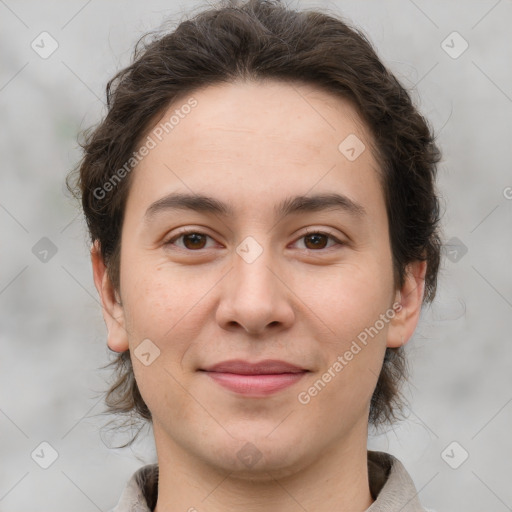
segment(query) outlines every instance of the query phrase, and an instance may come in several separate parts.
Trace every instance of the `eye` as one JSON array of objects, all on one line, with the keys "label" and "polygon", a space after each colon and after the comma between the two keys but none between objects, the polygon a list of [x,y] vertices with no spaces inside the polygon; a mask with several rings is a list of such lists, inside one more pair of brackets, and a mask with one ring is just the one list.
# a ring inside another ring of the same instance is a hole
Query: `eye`
[{"label": "eye", "polygon": [[[183,231],[170,239],[163,245],[177,245],[179,248],[192,251],[198,250],[205,249],[206,242],[208,238],[212,239],[210,236],[204,233],[200,232],[196,230],[190,230],[186,231]],[[176,241],[182,239],[183,245],[179,245],[174,243]]]},{"label": "eye", "polygon": [[[175,235],[167,241],[164,245],[169,246],[176,246],[179,248],[190,251],[196,251],[206,249],[207,239],[214,239],[205,233],[195,230],[186,230]],[[305,240],[305,246],[301,249],[316,251],[329,248],[335,245],[343,245],[345,244],[329,232],[319,231],[309,231],[299,238],[298,241]],[[335,242],[326,248],[329,240]],[[182,244],[174,243],[181,240]]]},{"label": "eye", "polygon": [[297,240],[305,240],[305,250],[320,250],[332,247],[332,245],[330,247],[326,247],[326,244],[329,239],[335,242],[333,245],[344,245],[344,242],[341,241],[329,232],[319,231],[309,231]]}]

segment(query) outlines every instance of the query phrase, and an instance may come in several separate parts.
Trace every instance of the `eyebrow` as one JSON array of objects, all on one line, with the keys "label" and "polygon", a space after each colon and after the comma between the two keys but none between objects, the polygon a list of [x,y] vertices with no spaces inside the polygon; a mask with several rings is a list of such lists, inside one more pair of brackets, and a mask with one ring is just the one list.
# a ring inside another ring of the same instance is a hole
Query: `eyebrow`
[{"label": "eyebrow", "polygon": [[[286,198],[274,208],[275,217],[283,217],[293,214],[339,209],[357,218],[363,217],[366,213],[365,207],[344,195],[336,193],[326,193],[309,196],[297,196]],[[146,211],[144,218],[147,223],[156,215],[165,211],[180,210],[189,210],[206,213],[210,213],[226,217],[234,215],[234,210],[230,205],[212,197],[200,194],[172,193],[151,204]]]}]

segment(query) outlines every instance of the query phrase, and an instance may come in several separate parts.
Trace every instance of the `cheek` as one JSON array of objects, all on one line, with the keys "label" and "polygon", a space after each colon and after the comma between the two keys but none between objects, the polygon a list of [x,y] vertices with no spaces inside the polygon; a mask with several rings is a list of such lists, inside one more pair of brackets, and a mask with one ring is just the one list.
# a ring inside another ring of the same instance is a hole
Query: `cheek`
[{"label": "cheek", "polygon": [[335,310],[336,304],[330,304],[334,325],[329,326],[336,331],[334,335],[323,337],[317,345],[322,354],[323,365],[300,390],[304,394],[297,397],[300,403],[308,402],[318,419],[319,425],[324,421],[330,421],[337,425],[348,423],[360,417],[364,417],[379,376],[386,347],[386,337],[388,324],[380,319],[380,315],[386,311],[383,300],[379,309],[373,301],[370,309],[367,303],[354,301],[339,303],[339,308]]},{"label": "cheek", "polygon": [[[319,284],[315,293],[309,293],[307,301],[308,307],[318,316],[317,327],[327,334],[318,338],[318,347],[323,355],[323,367],[315,377],[317,390],[321,390],[323,399],[340,406],[364,404],[371,395],[376,384],[386,347],[386,336],[390,321],[394,315],[390,302],[392,295],[392,278],[380,264],[361,260],[357,264],[339,266],[338,272],[331,272],[329,279],[315,281]],[[305,294],[309,284],[307,280],[303,284]],[[320,391],[311,390],[313,394]]]},{"label": "cheek", "polygon": [[[190,407],[190,397],[180,383],[185,382],[182,363],[187,352],[192,349],[196,339],[198,326],[203,325],[197,316],[202,314],[197,295],[189,290],[194,289],[190,282],[176,274],[170,279],[169,273],[159,271],[157,267],[150,272],[146,264],[144,273],[136,277],[135,271],[127,281],[124,294],[126,322],[129,327],[129,339],[133,368],[138,387],[143,399],[153,413],[165,415],[165,421],[172,423],[178,418],[186,422]],[[142,341],[148,339],[158,347],[158,355],[150,365],[146,366],[137,359],[137,348]],[[172,411],[165,405],[172,404]]]},{"label": "cheek", "polygon": [[[180,360],[187,347],[187,340],[193,339],[191,332],[194,324],[190,322],[194,317],[194,304],[198,303],[198,298],[191,283],[178,273],[173,273],[172,278],[157,266],[151,265],[149,262],[145,265],[130,267],[130,273],[125,275],[121,284],[123,295],[123,301],[130,345],[132,349],[136,348],[142,340],[149,339],[154,342],[169,362]],[[182,335],[184,329],[189,329],[186,337]]]},{"label": "cheek", "polygon": [[358,261],[340,264],[334,268],[327,269],[324,275],[318,272],[313,276],[300,279],[296,283],[296,292],[319,318],[324,321],[333,336],[339,335],[340,341],[345,341],[356,336],[361,330],[374,324],[381,314],[386,312],[393,294],[392,277],[390,272],[391,262],[384,266],[379,262],[373,262],[368,258],[361,257]]}]

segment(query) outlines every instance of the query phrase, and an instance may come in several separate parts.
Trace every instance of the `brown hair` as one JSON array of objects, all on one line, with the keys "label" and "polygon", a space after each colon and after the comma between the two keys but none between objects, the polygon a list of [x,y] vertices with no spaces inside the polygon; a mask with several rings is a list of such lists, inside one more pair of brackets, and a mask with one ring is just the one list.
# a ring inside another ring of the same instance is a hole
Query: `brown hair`
[{"label": "brown hair", "polygon": [[[228,83],[241,79],[295,81],[306,82],[351,101],[370,130],[374,140],[388,216],[396,287],[402,286],[407,263],[417,260],[427,260],[424,301],[431,301],[435,295],[440,256],[439,221],[439,202],[435,190],[436,166],[441,157],[428,124],[414,106],[408,93],[381,62],[366,37],[336,16],[316,11],[294,11],[277,0],[250,0],[242,3],[232,0],[203,11],[179,24],[173,32],[147,34],[136,43],[132,64],[115,75],[106,86],[108,114],[99,125],[85,134],[84,155],[77,169],[78,180],[73,184],[68,176],[68,187],[81,201],[92,241],[99,241],[101,252],[114,287],[119,291],[120,238],[125,204],[131,181],[129,170],[122,174],[124,178],[113,183],[114,171],[122,169],[133,156],[142,138],[171,103],[211,84]],[[371,404],[369,422],[375,426],[395,419],[403,403],[398,387],[407,375],[403,349],[388,348]],[[116,368],[115,380],[107,393],[106,402],[111,413],[134,413],[150,421],[151,415],[139,392],[132,369],[129,352],[119,353],[112,363]],[[113,184],[107,191],[104,185],[109,181]]]}]

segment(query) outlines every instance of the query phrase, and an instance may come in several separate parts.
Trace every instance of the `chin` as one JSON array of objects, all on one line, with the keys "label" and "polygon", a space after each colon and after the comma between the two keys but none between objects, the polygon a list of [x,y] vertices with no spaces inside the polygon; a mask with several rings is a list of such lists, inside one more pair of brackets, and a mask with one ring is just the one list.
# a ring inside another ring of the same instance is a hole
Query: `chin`
[{"label": "chin", "polygon": [[[231,438],[225,439],[217,445],[217,449],[212,450],[213,440],[209,440],[208,458],[211,465],[230,473],[230,478],[263,482],[288,476],[296,473],[308,465],[314,457],[313,453],[302,453],[299,441],[283,431],[282,436],[273,435],[269,438],[268,429],[264,435],[251,434],[246,431],[243,436],[236,436],[239,440]],[[309,451],[313,452],[311,446]]]}]

